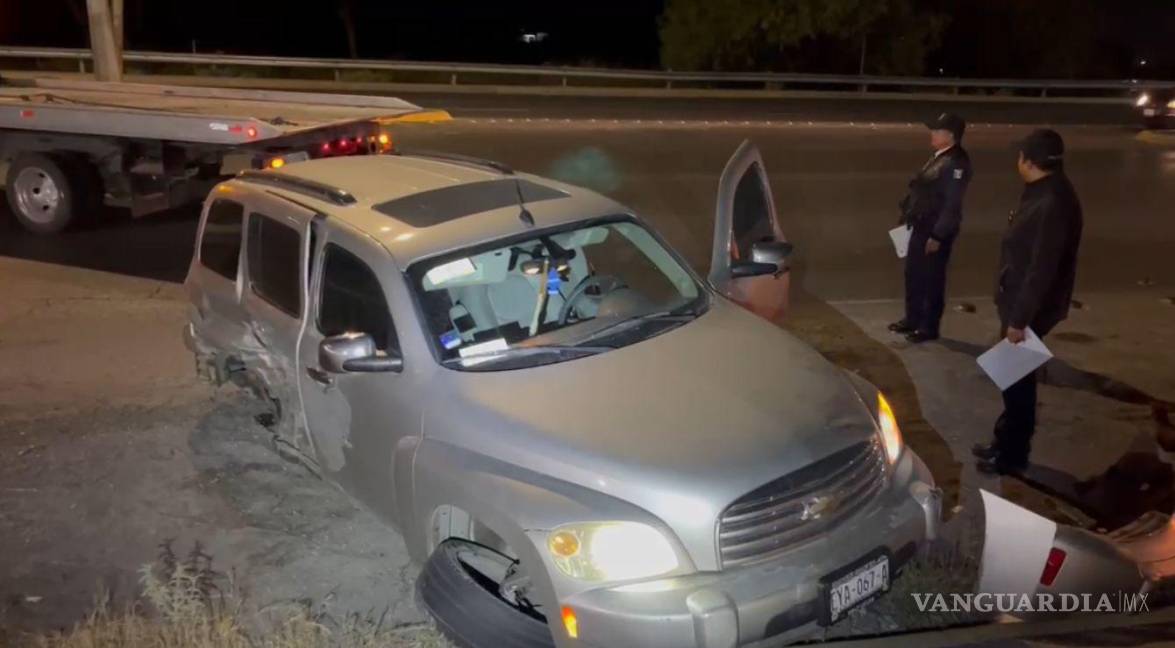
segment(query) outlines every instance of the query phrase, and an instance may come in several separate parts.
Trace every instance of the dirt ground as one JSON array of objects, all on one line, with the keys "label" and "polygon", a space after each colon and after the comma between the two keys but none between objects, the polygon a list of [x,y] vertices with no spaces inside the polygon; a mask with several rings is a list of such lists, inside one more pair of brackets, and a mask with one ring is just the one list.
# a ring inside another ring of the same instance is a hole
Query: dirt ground
[{"label": "dirt ground", "polygon": [[177,285],[42,264],[0,260],[0,431],[0,626],[12,631],[66,627],[82,617],[100,587],[110,588],[117,603],[137,594],[139,566],[152,561],[161,542],[172,541],[179,552],[200,543],[221,572],[232,572],[256,607],[306,601],[328,610],[385,613],[390,622],[409,623],[424,620],[411,599],[412,575],[401,540],[339,491],[270,451],[268,433],[253,420],[252,403],[232,389],[215,390],[195,381],[191,360],[178,338],[187,308]]}]

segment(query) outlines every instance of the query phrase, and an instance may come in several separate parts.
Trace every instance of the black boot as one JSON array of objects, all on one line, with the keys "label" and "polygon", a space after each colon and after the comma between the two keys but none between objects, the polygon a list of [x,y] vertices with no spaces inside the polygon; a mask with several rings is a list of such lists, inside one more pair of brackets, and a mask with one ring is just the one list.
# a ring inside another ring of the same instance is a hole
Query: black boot
[{"label": "black boot", "polygon": [[916,330],[905,335],[906,339],[910,342],[916,344],[936,340],[939,338],[939,333],[922,330]]},{"label": "black boot", "polygon": [[888,329],[889,331],[901,334],[906,334],[914,332],[917,327],[912,323],[905,319],[898,320],[900,321],[889,324]]},{"label": "black boot", "polygon": [[989,461],[995,459],[999,454],[997,443],[993,442],[989,444],[976,444],[972,447],[971,452],[976,458]]},{"label": "black boot", "polygon": [[1028,467],[1028,461],[1017,461],[1006,459],[1001,456],[997,456],[996,458],[988,460],[979,460],[976,465],[978,472],[989,475],[1005,475],[1016,476],[1022,474]]}]

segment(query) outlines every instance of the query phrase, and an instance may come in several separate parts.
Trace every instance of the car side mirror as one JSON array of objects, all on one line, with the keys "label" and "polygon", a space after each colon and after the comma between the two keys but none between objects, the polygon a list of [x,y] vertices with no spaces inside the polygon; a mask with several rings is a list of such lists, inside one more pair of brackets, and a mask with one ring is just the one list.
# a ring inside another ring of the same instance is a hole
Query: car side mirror
[{"label": "car side mirror", "polygon": [[751,247],[751,260],[734,263],[731,267],[731,274],[735,277],[746,277],[770,274],[778,275],[788,270],[788,259],[794,248],[792,244],[784,241],[773,241],[769,240],[754,242]]},{"label": "car side mirror", "polygon": [[377,351],[375,343],[371,335],[365,333],[349,332],[325,338],[319,345],[319,364],[325,372],[338,374],[345,373],[398,372],[403,370],[403,360],[399,355],[392,352],[381,356]]}]

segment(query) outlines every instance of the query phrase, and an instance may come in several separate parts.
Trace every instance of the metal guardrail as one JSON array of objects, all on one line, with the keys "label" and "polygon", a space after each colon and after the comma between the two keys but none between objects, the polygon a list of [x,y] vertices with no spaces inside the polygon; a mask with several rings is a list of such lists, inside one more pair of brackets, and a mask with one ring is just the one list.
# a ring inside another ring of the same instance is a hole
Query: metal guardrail
[{"label": "metal guardrail", "polygon": [[[754,72],[697,72],[463,63],[289,57],[126,51],[123,56],[125,62],[139,63],[320,69],[333,71],[337,81],[344,70],[376,70],[406,72],[431,72],[447,74],[451,85],[457,85],[461,76],[480,75],[501,75],[519,77],[553,77],[561,79],[561,86],[568,86],[568,79],[627,80],[654,82],[672,88],[674,83],[760,84],[769,89],[779,89],[785,86],[848,86],[865,92],[871,87],[890,88],[948,88],[957,93],[963,88],[978,89],[1032,90],[1048,97],[1049,92],[1082,90],[1122,94],[1147,88],[1175,86],[1175,82],[1150,80],[978,79],[951,77],[918,77]],[[19,47],[0,46],[0,59],[57,59],[76,60],[80,71],[85,73],[92,54],[86,49]]]}]

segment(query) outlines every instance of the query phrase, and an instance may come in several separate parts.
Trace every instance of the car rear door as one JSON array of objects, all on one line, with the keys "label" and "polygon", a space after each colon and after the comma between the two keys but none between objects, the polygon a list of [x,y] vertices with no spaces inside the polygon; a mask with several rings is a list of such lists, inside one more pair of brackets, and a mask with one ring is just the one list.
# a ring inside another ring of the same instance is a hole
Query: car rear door
[{"label": "car rear door", "polygon": [[758,241],[786,241],[779,223],[771,190],[761,155],[753,143],[745,139],[732,156],[721,175],[717,196],[714,238],[709,281],[716,290],[753,312],[773,322],[780,323],[786,312],[789,299],[789,274],[785,265],[778,273],[739,277],[733,269],[739,262],[751,261],[751,246]]},{"label": "car rear door", "polygon": [[296,363],[298,343],[305,320],[309,266],[310,226],[315,212],[268,193],[253,191],[243,198],[247,213],[245,239],[245,267],[242,303],[247,315],[249,333],[265,358],[255,369],[264,373],[273,398],[277,398],[288,408],[296,404]]}]

